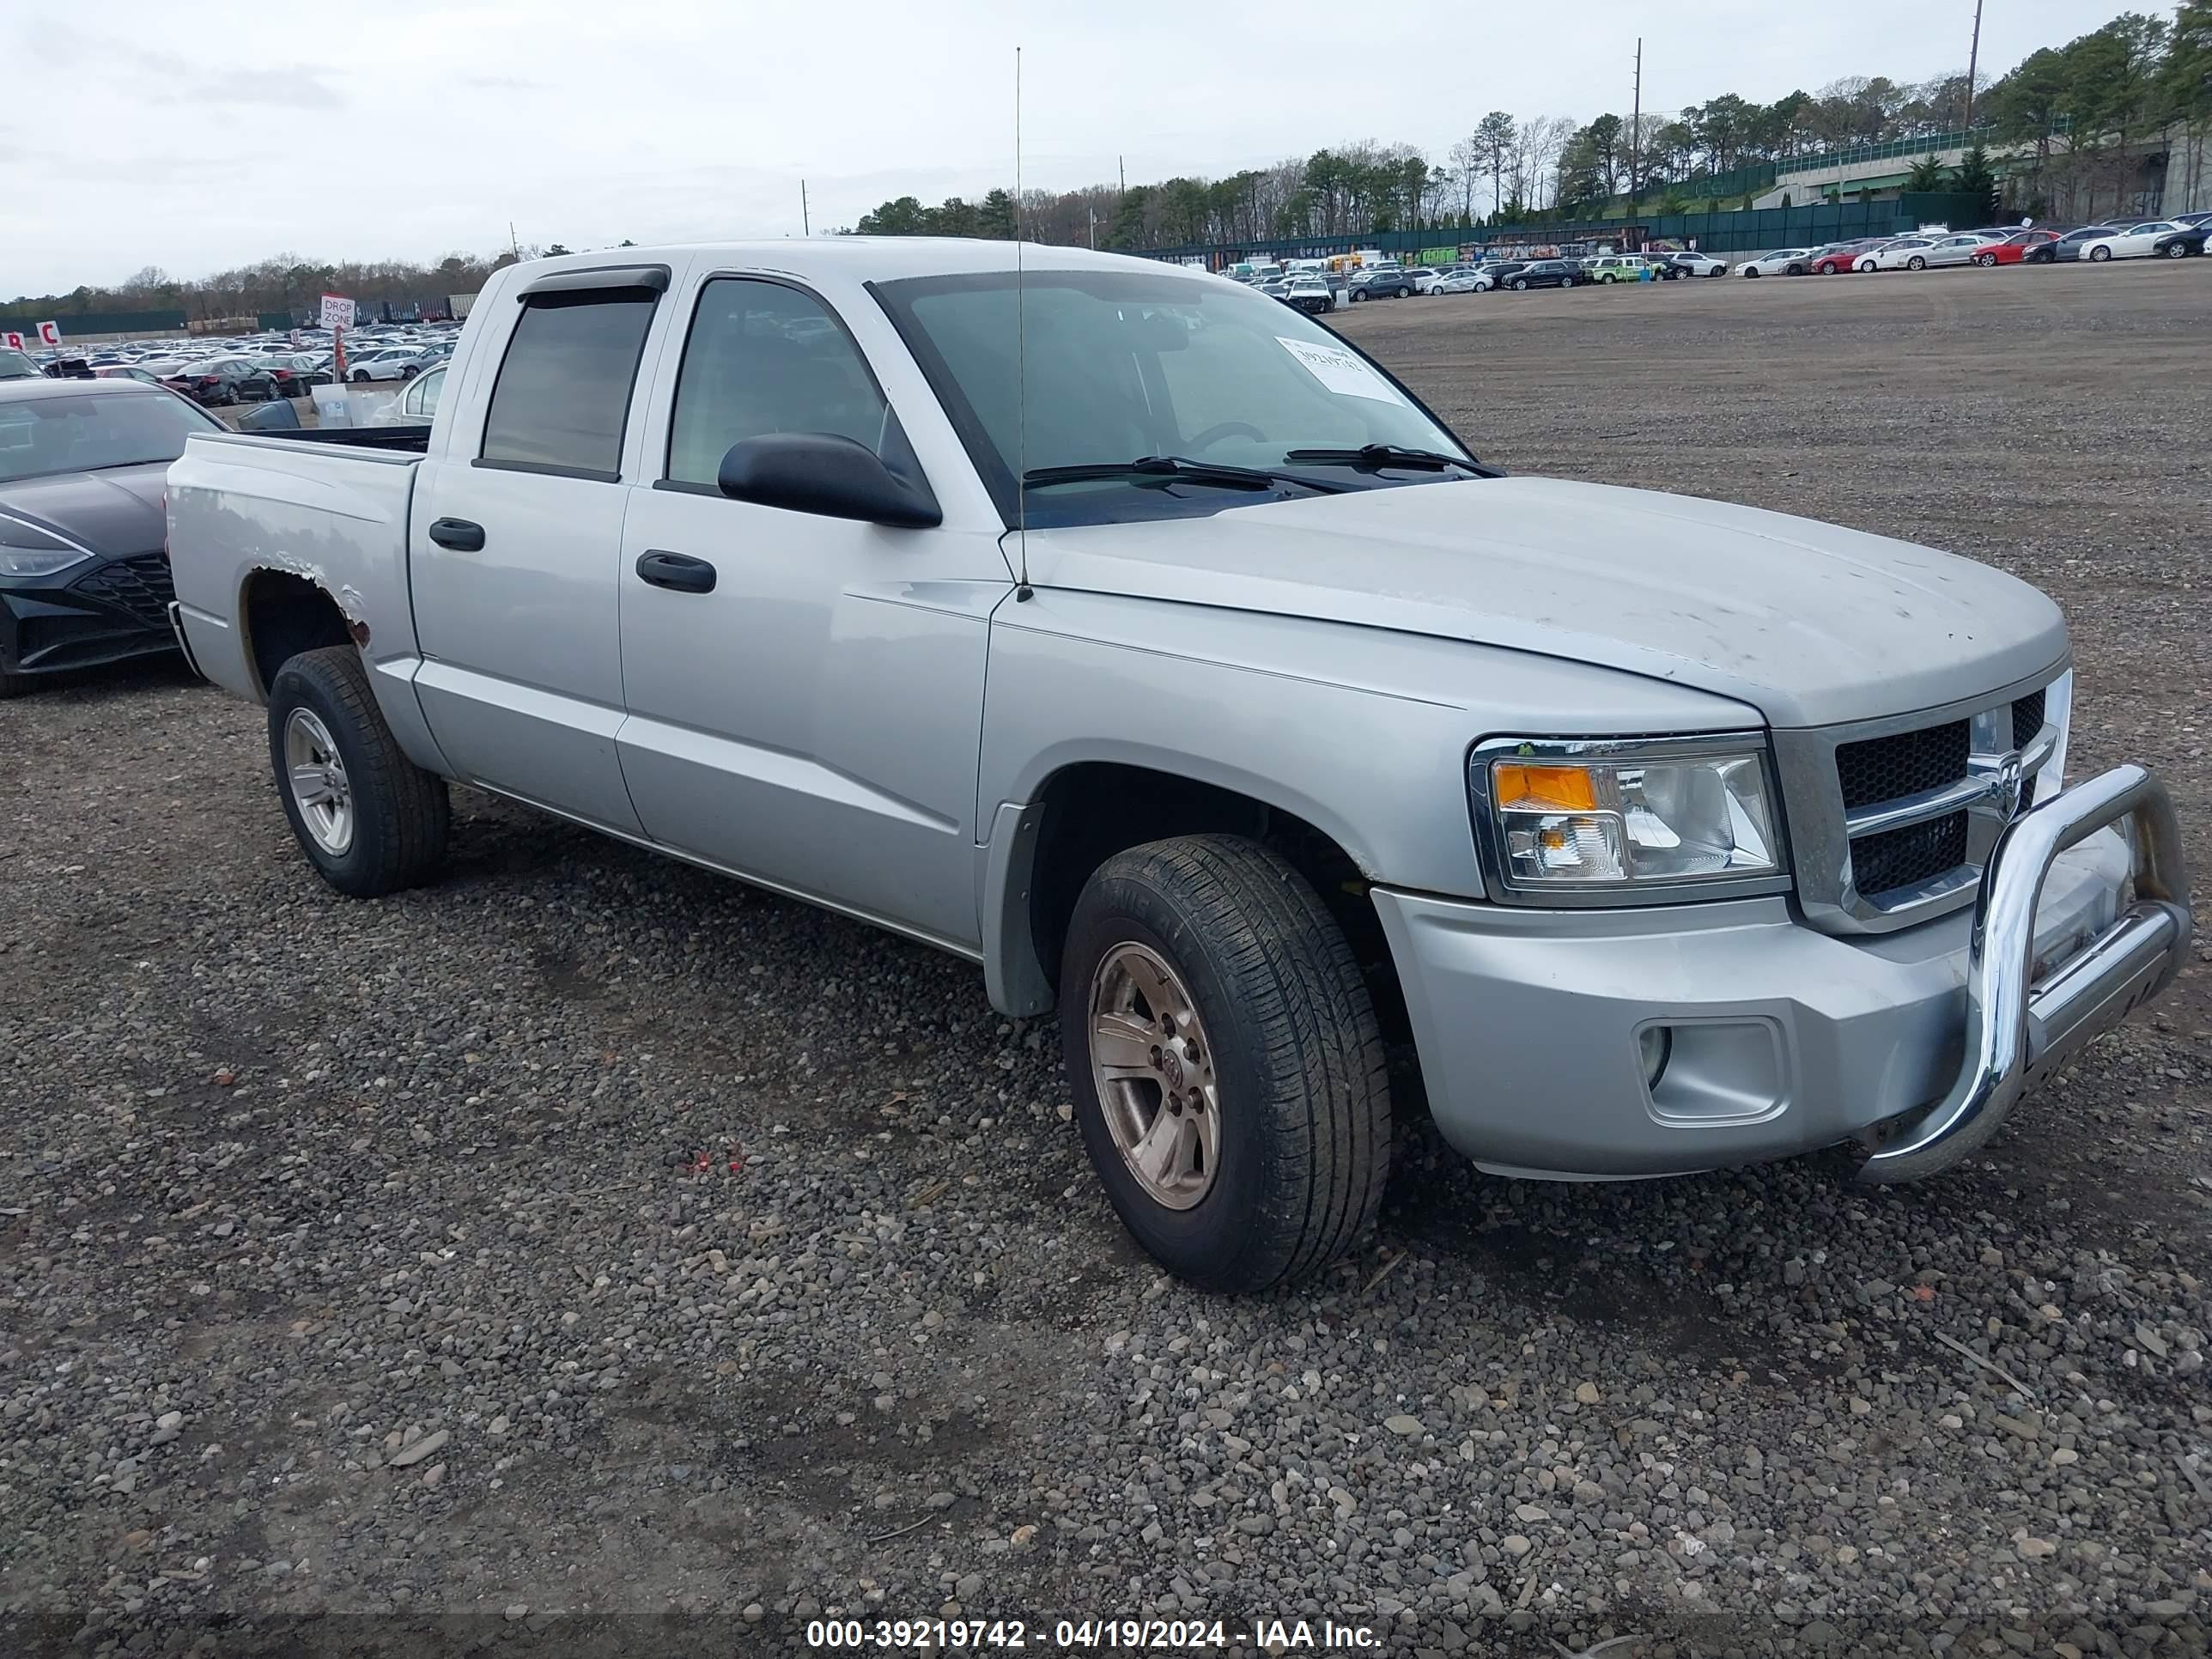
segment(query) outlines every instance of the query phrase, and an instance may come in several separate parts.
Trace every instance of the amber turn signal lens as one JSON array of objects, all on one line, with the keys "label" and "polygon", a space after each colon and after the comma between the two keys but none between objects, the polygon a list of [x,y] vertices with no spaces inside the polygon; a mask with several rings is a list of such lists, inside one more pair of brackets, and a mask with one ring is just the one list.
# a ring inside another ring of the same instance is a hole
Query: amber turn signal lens
[{"label": "amber turn signal lens", "polygon": [[1591,772],[1583,767],[1535,765],[1519,763],[1497,763],[1493,773],[1495,799],[1499,808],[1546,808],[1562,811],[1591,811],[1596,806]]}]

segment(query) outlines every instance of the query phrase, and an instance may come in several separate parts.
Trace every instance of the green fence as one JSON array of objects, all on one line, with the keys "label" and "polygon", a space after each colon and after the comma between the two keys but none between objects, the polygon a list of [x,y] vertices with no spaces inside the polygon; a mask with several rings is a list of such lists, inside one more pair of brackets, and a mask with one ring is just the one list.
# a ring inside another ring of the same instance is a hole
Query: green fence
[{"label": "green fence", "polygon": [[72,335],[98,335],[141,332],[185,331],[187,316],[182,310],[135,312],[71,312],[46,302],[0,308],[0,321],[11,327],[50,319],[57,321],[65,340]]}]

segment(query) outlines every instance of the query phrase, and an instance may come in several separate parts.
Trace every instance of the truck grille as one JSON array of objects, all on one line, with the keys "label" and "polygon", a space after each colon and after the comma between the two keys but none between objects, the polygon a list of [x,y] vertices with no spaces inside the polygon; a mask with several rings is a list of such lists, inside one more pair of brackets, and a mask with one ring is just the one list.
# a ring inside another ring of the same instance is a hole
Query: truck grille
[{"label": "truck grille", "polygon": [[1962,720],[1922,730],[1843,744],[1837,750],[1837,769],[1846,811],[1896,800],[1954,782],[1966,775],[1971,744],[1971,721]]},{"label": "truck grille", "polygon": [[166,631],[167,628],[167,607],[174,595],[169,562],[165,552],[154,552],[109,562],[71,584],[71,590],[123,611],[147,628]]},{"label": "truck grille", "polygon": [[1851,857],[1856,885],[1863,895],[1876,900],[1957,869],[1966,860],[1967,818],[1963,810],[1933,821],[1863,837],[1852,842]]},{"label": "truck grille", "polygon": [[1799,899],[1808,919],[1832,932],[1886,931],[1969,902],[1990,852],[2010,816],[2033,805],[2034,776],[2027,763],[2051,712],[2045,689],[1998,699],[1907,730],[1884,729],[1904,722],[1871,721],[1835,731],[1774,733],[1784,781]]}]

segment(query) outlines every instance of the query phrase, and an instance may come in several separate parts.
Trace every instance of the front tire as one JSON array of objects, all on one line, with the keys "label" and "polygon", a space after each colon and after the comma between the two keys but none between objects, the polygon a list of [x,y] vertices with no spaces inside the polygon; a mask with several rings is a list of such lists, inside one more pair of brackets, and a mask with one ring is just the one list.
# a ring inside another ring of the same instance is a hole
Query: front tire
[{"label": "front tire", "polygon": [[2100,246],[2091,249],[2088,257],[2092,262],[2101,262],[2109,261],[2112,256],[2111,247]]},{"label": "front tire", "polygon": [[2165,252],[2167,257],[2177,258],[2187,257],[2191,251],[2186,242],[2177,241],[2167,247]]},{"label": "front tire", "polygon": [[1059,986],[1063,1052],[1086,1149],[1112,1205],[1138,1243],[1177,1276],[1211,1291],[1250,1291],[1316,1273],[1350,1248],[1378,1212],[1390,1160],[1391,1131],[1385,1052],[1366,989],[1348,944],[1310,884],[1274,852],[1239,836],[1196,836],[1148,843],[1109,858],[1086,883],[1070,921]]},{"label": "front tire", "polygon": [[1993,253],[1984,253],[1977,257],[1976,263],[1984,268],[1993,268],[1997,263],[1996,256]]},{"label": "front tire", "polygon": [[1526,280],[1522,278],[1515,278],[1510,284],[1511,289],[1516,292],[1525,292],[1528,289],[1528,285]]},{"label": "front tire", "polygon": [[338,890],[356,897],[376,897],[429,879],[443,861],[449,825],[449,800],[443,780],[416,766],[401,750],[379,711],[359,652],[349,645],[316,649],[291,657],[279,669],[270,690],[268,717],[272,767],[286,815],[302,848],[324,879]]},{"label": "front tire", "polygon": [[352,372],[350,378],[353,383],[364,385],[369,383],[372,378],[367,370],[357,369]]}]

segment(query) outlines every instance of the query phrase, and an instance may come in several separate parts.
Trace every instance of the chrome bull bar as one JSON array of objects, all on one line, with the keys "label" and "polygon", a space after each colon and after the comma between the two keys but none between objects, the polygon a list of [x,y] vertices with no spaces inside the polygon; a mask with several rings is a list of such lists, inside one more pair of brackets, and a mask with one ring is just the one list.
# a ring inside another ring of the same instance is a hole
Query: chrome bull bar
[{"label": "chrome bull bar", "polygon": [[[2142,766],[2124,763],[2016,817],[2000,836],[1981,878],[1970,945],[1966,987],[1966,1052],[1959,1076],[1946,1096],[1864,1161],[1856,1178],[1870,1184],[1903,1183],[1935,1175],[1971,1157],[1995,1135],[2021,1097],[2046,1079],[2083,1045],[2166,987],[2185,958],[2192,926],[2186,867],[2174,811],[2166,788]],[[2113,921],[2074,954],[2034,981],[2035,914],[2053,860],[2099,830],[2124,819],[2132,822],[2134,899]]]}]

